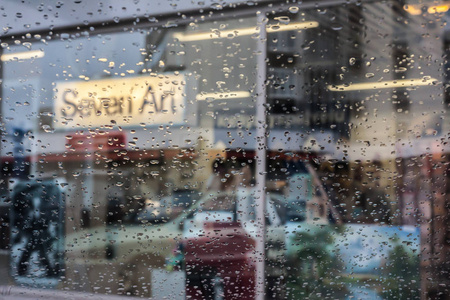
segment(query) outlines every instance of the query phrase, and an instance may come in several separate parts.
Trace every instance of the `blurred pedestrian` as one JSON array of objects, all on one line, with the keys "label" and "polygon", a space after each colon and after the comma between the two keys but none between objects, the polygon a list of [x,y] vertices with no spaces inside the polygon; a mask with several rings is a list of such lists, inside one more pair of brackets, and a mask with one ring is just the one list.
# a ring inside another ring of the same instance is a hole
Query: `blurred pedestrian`
[{"label": "blurred pedestrian", "polygon": [[28,272],[29,261],[33,253],[37,252],[39,257],[38,261],[42,263],[46,270],[46,275],[51,276],[55,274],[51,267],[50,261],[47,254],[49,251],[48,246],[52,238],[49,229],[49,219],[43,211],[42,213],[42,200],[38,197],[33,197],[32,202],[32,208],[29,212],[23,232],[27,240],[18,265],[18,276],[26,276]]}]

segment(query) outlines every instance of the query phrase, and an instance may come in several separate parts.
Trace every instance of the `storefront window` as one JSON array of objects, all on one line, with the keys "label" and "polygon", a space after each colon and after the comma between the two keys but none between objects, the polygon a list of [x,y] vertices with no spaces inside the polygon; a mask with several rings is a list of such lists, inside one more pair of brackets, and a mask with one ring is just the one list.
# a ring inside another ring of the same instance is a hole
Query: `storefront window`
[{"label": "storefront window", "polygon": [[[62,15],[46,14],[43,23],[29,25],[22,17],[33,19],[30,6],[22,12],[13,12],[8,0],[4,14],[14,15],[1,38],[1,125],[0,224],[1,269],[6,275],[0,285],[8,286],[9,296],[32,293],[64,298],[66,292],[82,295],[194,299],[446,299],[448,292],[449,217],[448,74],[448,3],[409,1],[362,1],[355,3],[285,3],[262,1],[247,3],[171,5],[159,2],[150,11],[146,4],[125,4],[94,7],[80,2],[39,5],[36,15],[46,9]],[[51,29],[42,26],[52,19]]]}]

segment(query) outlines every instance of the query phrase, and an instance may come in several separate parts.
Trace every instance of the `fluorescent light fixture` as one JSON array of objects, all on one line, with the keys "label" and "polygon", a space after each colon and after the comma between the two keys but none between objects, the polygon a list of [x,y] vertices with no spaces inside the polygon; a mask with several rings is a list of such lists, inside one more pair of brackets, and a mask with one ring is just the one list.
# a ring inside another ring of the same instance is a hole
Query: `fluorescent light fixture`
[{"label": "fluorescent light fixture", "polygon": [[449,9],[450,8],[449,4],[440,4],[442,5],[430,6],[427,11],[431,14],[438,13],[446,13]]},{"label": "fluorescent light fixture", "polygon": [[282,31],[297,30],[301,30],[306,29],[315,28],[319,26],[319,23],[315,21],[312,21],[308,22],[303,22],[286,24],[272,25],[268,25],[267,28],[267,32],[270,33]]},{"label": "fluorescent light fixture", "polygon": [[446,13],[450,8],[450,2],[443,2],[443,3],[436,5],[432,5],[428,6],[423,4],[412,4],[404,5],[403,8],[407,12],[412,15],[421,15],[423,12],[423,8],[425,7],[427,12],[430,14],[442,13]]},{"label": "fluorescent light fixture", "polygon": [[348,84],[342,85],[328,85],[327,88],[330,91],[347,91],[368,90],[372,90],[392,88],[408,87],[421,86],[428,86],[432,84],[438,80],[427,76],[422,78],[395,80],[375,82],[359,83]]},{"label": "fluorescent light fixture", "polygon": [[42,51],[37,50],[34,50],[30,51],[21,52],[2,54],[1,57],[1,61],[5,62],[6,61],[23,60],[35,58],[40,58],[44,57],[45,53]]},{"label": "fluorescent light fixture", "polygon": [[[214,32],[208,32],[187,34],[179,33],[174,33],[173,37],[177,39],[181,42],[187,42],[203,40],[219,39],[223,38],[232,37],[237,37],[250,35],[254,34],[258,32],[256,25],[255,27],[238,28],[230,30],[225,30]],[[319,27],[319,23],[315,21],[309,21],[307,22],[301,22],[288,24],[270,25],[267,26],[267,32],[270,33],[283,31],[296,30],[300,30]]]},{"label": "fluorescent light fixture", "polygon": [[199,94],[196,96],[196,100],[201,101],[208,100],[206,99],[215,100],[223,100],[239,98],[246,98],[251,96],[251,93],[247,91],[232,91],[234,92],[220,93],[211,93]]},{"label": "fluorescent light fixture", "polygon": [[412,5],[408,4],[410,5],[404,5],[403,8],[406,11],[410,14],[413,15],[418,15],[422,14],[421,6],[416,5]]}]

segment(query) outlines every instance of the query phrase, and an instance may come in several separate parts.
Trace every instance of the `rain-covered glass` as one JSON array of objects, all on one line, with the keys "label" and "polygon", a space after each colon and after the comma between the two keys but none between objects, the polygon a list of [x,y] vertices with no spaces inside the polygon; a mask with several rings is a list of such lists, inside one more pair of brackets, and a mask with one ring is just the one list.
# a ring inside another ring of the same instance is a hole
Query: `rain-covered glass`
[{"label": "rain-covered glass", "polygon": [[0,137],[0,275],[0,298],[78,298],[245,299],[450,299],[449,157],[450,51],[450,3],[445,1],[229,1],[225,3],[160,1],[132,2],[43,1],[39,3],[6,1],[0,5],[4,22],[0,35]]}]

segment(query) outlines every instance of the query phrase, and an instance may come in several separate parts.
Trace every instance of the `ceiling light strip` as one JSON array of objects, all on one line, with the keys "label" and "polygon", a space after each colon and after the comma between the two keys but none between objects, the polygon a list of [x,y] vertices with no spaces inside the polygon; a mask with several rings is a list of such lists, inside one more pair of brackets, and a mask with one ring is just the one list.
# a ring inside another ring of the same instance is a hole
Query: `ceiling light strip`
[{"label": "ceiling light strip", "polygon": [[340,85],[328,85],[327,88],[330,91],[335,91],[337,92],[344,91],[373,90],[381,89],[409,87],[420,86],[429,86],[435,84],[437,81],[437,79],[429,77],[424,78],[407,79],[397,80],[383,81],[377,82],[355,83]]},{"label": "ceiling light strip", "polygon": [[[174,32],[173,37],[177,39],[181,42],[187,42],[204,40],[219,39],[224,38],[245,36],[254,34],[258,32],[256,27],[248,27],[244,28],[238,28],[230,30],[219,30],[211,32],[195,33],[191,34],[175,33]],[[303,22],[287,24],[267,25],[267,32],[269,33],[285,31],[294,30],[301,30],[319,27],[319,23],[315,21],[309,21],[307,22]]]},{"label": "ceiling light strip", "polygon": [[5,62],[6,61],[23,60],[35,58],[40,58],[44,57],[45,53],[42,51],[37,50],[33,50],[31,51],[21,52],[2,54],[1,57],[1,61]]},{"label": "ceiling light strip", "polygon": [[251,93],[247,91],[232,91],[234,92],[220,93],[207,93],[199,94],[196,96],[196,100],[200,101],[209,100],[223,100],[239,98],[246,98],[251,96]]}]

